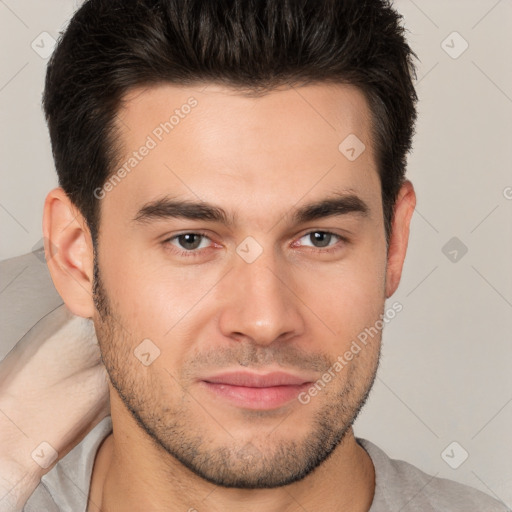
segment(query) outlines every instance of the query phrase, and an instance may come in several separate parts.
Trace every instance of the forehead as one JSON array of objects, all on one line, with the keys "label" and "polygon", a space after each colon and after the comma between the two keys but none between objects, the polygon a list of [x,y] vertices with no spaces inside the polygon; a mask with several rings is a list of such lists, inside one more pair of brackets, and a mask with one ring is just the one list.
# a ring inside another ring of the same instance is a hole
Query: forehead
[{"label": "forehead", "polygon": [[[301,87],[282,87],[258,96],[250,95],[233,88],[212,84],[183,87],[167,84],[132,89],[123,97],[122,106],[117,115],[118,127],[124,135],[124,140],[128,146],[138,143],[131,137],[140,135],[141,131],[152,134],[157,138],[178,140],[180,132],[197,137],[197,142],[208,143],[208,135],[214,138],[221,133],[230,139],[225,143],[244,139],[244,135],[257,129],[258,137],[253,139],[255,143],[259,141],[280,145],[297,139],[302,142],[309,140],[316,145],[321,137],[328,144],[334,143],[349,130],[366,139],[371,123],[371,114],[364,94],[355,86],[340,84],[319,83]],[[169,122],[173,137],[164,137],[170,133],[163,126]],[[245,139],[246,149],[250,147]],[[165,133],[158,129],[159,125]]]},{"label": "forehead", "polygon": [[364,94],[353,86],[325,84],[281,88],[257,97],[245,95],[235,89],[212,84],[184,87],[166,84],[131,90],[125,97],[117,116],[121,149],[121,158],[115,169],[124,168],[123,177],[109,193],[108,202],[122,201],[135,209],[143,203],[166,194],[212,202],[228,199],[255,213],[273,204],[286,201],[287,207],[308,195],[344,188],[357,192],[374,193],[379,190],[379,180],[374,161],[371,135],[371,115]]}]

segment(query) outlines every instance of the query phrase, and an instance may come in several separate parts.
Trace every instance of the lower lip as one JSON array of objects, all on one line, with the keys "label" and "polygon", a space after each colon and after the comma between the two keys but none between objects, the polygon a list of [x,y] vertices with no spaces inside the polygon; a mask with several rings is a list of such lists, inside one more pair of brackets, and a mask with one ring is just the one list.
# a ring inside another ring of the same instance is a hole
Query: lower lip
[{"label": "lower lip", "polygon": [[202,382],[207,388],[217,396],[225,399],[238,407],[247,409],[264,410],[276,409],[297,398],[299,394],[309,388],[311,384],[307,383],[299,385],[285,385],[259,388],[253,387],[238,386],[219,383],[214,383],[203,381]]}]

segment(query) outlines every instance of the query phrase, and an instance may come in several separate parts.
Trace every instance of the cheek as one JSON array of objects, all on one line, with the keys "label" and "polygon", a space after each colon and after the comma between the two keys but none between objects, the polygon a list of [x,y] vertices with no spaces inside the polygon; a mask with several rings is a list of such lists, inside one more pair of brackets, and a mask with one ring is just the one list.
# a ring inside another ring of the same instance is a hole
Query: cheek
[{"label": "cheek", "polygon": [[[110,237],[105,231],[105,240],[109,240],[100,247],[100,273],[103,284],[114,314],[118,320],[122,323],[124,328],[135,337],[155,335],[157,331],[148,332],[148,326],[155,326],[155,319],[159,317],[155,308],[163,299],[160,295],[160,290],[154,287],[148,263],[144,259],[143,251],[134,252],[127,246],[123,246],[122,236],[116,239],[116,234],[112,233]],[[166,320],[161,318],[162,322]]]},{"label": "cheek", "polygon": [[315,271],[304,273],[301,277],[297,293],[311,310],[323,322],[315,322],[310,325],[318,325],[317,330],[321,329],[338,349],[340,345],[348,343],[367,327],[372,326],[382,313],[385,297],[385,276],[386,264],[385,251],[375,251],[369,247],[366,251],[358,250],[357,254],[330,266],[320,267]]},{"label": "cheek", "polygon": [[102,259],[100,271],[107,295],[112,304],[112,309],[128,331],[137,339],[149,338],[160,344],[166,344],[190,337],[194,328],[204,322],[197,320],[209,302],[209,294],[222,276],[222,269],[211,267],[200,272],[195,267],[176,267],[166,262],[165,257],[155,258],[145,257],[142,250],[133,251],[130,247],[119,247],[111,251]]}]

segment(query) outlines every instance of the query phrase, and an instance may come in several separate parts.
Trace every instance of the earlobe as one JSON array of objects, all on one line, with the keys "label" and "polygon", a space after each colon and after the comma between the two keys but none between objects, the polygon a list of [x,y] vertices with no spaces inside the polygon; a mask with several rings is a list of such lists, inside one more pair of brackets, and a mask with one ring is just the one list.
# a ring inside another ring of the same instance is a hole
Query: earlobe
[{"label": "earlobe", "polygon": [[395,205],[387,259],[386,282],[386,298],[389,298],[397,289],[400,281],[409,238],[410,223],[416,204],[416,197],[413,185],[410,181],[406,180],[400,190]]},{"label": "earlobe", "polygon": [[61,187],[53,189],[47,196],[44,204],[43,225],[43,232],[45,243],[45,251],[47,264],[55,287],[70,311],[79,316],[87,318],[93,317],[94,311],[94,304],[92,295],[93,279],[93,248],[90,233],[84,218],[65,193]]}]

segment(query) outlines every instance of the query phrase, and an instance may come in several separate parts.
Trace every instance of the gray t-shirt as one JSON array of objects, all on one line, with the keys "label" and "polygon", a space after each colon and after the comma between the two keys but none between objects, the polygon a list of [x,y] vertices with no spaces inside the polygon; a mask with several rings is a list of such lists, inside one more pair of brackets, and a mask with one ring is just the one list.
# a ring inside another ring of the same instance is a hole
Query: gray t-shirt
[{"label": "gray t-shirt", "polygon": [[[430,476],[409,463],[389,458],[380,448],[365,439],[357,438],[358,443],[367,451],[375,467],[376,483],[374,498],[370,512],[511,512],[505,506],[482,492],[450,480]],[[85,512],[86,508],[94,460],[99,446],[103,440],[112,430],[111,417],[106,417],[71,451],[49,472],[41,478],[41,482],[24,506],[24,512]]]}]

